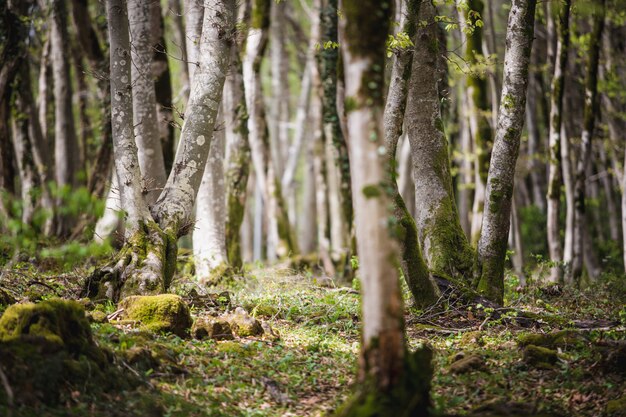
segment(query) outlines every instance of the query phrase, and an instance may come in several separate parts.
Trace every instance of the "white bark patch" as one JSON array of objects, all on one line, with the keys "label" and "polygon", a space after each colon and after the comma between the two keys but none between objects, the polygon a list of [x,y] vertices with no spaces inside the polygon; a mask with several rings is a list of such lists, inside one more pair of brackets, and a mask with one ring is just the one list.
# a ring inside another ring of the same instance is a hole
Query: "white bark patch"
[{"label": "white bark patch", "polygon": [[196,140],[197,145],[199,146],[203,146],[206,141],[205,136],[203,135],[199,135]]}]

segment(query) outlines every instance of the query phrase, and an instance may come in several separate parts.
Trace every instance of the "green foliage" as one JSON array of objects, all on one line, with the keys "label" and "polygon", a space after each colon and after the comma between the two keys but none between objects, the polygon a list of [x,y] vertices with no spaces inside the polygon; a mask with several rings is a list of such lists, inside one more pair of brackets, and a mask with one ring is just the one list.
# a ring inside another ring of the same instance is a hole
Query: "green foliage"
[{"label": "green foliage", "polygon": [[414,45],[408,33],[404,31],[400,31],[394,36],[390,34],[388,37],[386,46],[387,50],[387,57],[390,58],[395,52],[407,50],[415,46]]}]

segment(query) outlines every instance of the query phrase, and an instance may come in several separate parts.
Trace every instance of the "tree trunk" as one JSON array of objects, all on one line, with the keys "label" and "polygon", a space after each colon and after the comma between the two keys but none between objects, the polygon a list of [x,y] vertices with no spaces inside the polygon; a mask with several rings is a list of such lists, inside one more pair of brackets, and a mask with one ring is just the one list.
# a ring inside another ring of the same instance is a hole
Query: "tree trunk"
[{"label": "tree trunk", "polygon": [[513,195],[515,170],[524,122],[530,58],[534,33],[534,21],[536,0],[513,0],[511,8],[507,30],[505,59],[504,64],[504,79],[496,133],[487,182],[483,224],[478,247],[478,290],[492,301],[502,304],[504,293],[504,266],[510,225],[511,207]]},{"label": "tree trunk", "polygon": [[[403,274],[417,306],[424,307],[435,302],[438,296],[438,290],[432,281],[427,267],[422,256],[417,226],[400,193],[396,179],[396,170],[397,166],[396,157],[398,141],[402,132],[402,127],[405,115],[411,70],[414,63],[414,52],[410,49],[395,51],[391,77],[391,81],[385,107],[384,120],[385,148],[387,159],[386,163],[389,168],[387,183],[390,189],[390,196],[393,202],[393,211],[396,223],[401,230],[399,238],[400,250],[402,257],[401,265]],[[432,16],[432,5],[428,6],[429,0],[425,1],[420,14],[420,5],[422,1],[410,0],[403,3],[401,9],[401,30],[407,34],[416,45],[415,58],[424,59],[417,52],[423,44],[428,41],[428,37],[433,31],[417,30],[418,13],[421,20]],[[436,79],[436,68],[431,68],[434,76]]]},{"label": "tree trunk", "polygon": [[430,1],[424,1],[420,10],[420,21],[427,22],[426,26],[418,29],[409,90],[406,119],[407,134],[411,144],[414,178],[416,190],[416,222],[421,247],[428,267],[433,275],[464,280],[469,283],[471,279],[474,260],[474,254],[460,224],[452,187],[448,146],[441,117],[438,83],[441,78],[442,70],[438,65],[439,43],[435,15],[436,11]]},{"label": "tree trunk", "polygon": [[563,275],[562,263],[563,261],[563,250],[560,237],[559,216],[562,176],[561,168],[564,140],[561,135],[565,69],[567,65],[569,42],[569,20],[571,1],[566,0],[560,8],[558,26],[558,37],[556,51],[556,59],[551,87],[551,98],[549,128],[549,175],[547,197],[547,231],[550,259],[552,264],[549,281],[554,282],[561,282]]},{"label": "tree trunk", "polygon": [[230,265],[238,269],[242,267],[241,240],[241,229],[245,211],[250,169],[249,163],[250,157],[250,148],[248,140],[247,119],[247,112],[245,102],[241,62],[238,52],[239,48],[233,45],[230,52],[231,58],[230,70],[227,76],[224,88],[223,105],[226,134],[226,165],[225,180],[227,212],[226,218],[225,233],[227,248],[227,258]]},{"label": "tree trunk", "polygon": [[166,48],[164,22],[162,12],[161,3],[157,1],[153,1],[150,6],[152,57],[152,74],[154,82],[159,139],[163,155],[164,165],[166,176],[171,170],[175,152],[175,135],[173,123],[173,103],[171,79],[171,75],[168,60],[168,53]]},{"label": "tree trunk", "polygon": [[172,23],[172,43],[178,48],[181,62],[180,74],[181,80],[180,84],[182,87],[182,96],[185,97],[185,103],[187,101],[190,87],[189,82],[189,71],[187,63],[188,56],[187,58],[186,40],[184,20],[183,21],[184,11],[181,6],[182,0],[168,0],[169,11],[172,16],[171,25]]},{"label": "tree trunk", "polygon": [[249,116],[248,121],[248,129],[252,160],[263,198],[266,225],[268,233],[268,259],[272,260],[279,256],[298,253],[297,245],[293,236],[287,215],[280,184],[277,180],[275,168],[272,159],[270,150],[262,96],[260,66],[267,43],[270,13],[270,2],[266,0],[254,0],[251,15],[251,22],[247,39],[245,56],[243,60],[243,70],[246,104]]},{"label": "tree trunk", "polygon": [[[474,71],[467,76],[467,92],[469,99],[469,122],[474,146],[475,168],[475,185],[471,233],[471,242],[476,243],[479,238],[482,223],[485,194],[485,187],[491,154],[493,136],[488,116],[491,109],[489,104],[487,80],[484,74]],[[484,5],[482,0],[468,0],[469,10],[465,16],[472,28],[471,32],[466,36],[465,59],[471,67],[475,67],[483,56],[482,42],[483,36],[483,29],[475,24],[479,16],[483,16]],[[469,11],[473,11],[479,14],[473,14]]]},{"label": "tree trunk", "polygon": [[199,282],[214,286],[222,279],[228,268],[227,249],[225,237],[226,211],[224,172],[225,134],[223,127],[214,131],[202,181],[196,199],[196,212],[193,236],[193,249],[196,278]]},{"label": "tree trunk", "polygon": [[107,0],[111,66],[112,122],[117,176],[125,212],[125,243],[116,260],[110,265],[95,271],[88,281],[86,291],[89,296],[117,299],[121,296],[139,293],[144,294],[163,292],[168,286],[176,265],[176,239],[188,231],[195,197],[198,191],[208,156],[211,136],[206,136],[213,132],[219,104],[222,97],[225,74],[229,60],[229,50],[233,41],[235,5],[235,0],[206,0],[198,67],[195,72],[189,104],[173,169],[162,193],[150,212],[141,191],[138,153],[133,136],[132,107],[130,91],[130,44],[128,36],[128,24],[123,0]]},{"label": "tree trunk", "polygon": [[[345,0],[343,4],[344,17],[342,21],[343,39],[342,45],[345,68],[347,115],[353,196],[355,211],[355,228],[360,264],[359,270],[362,283],[362,303],[363,321],[358,392],[354,400],[341,410],[340,416],[372,415],[426,415],[428,406],[429,370],[422,370],[422,374],[412,374],[424,366],[428,366],[407,354],[403,330],[403,308],[397,270],[393,262],[399,256],[397,243],[393,237],[397,231],[388,221],[391,201],[382,184],[388,181],[387,157],[378,150],[384,144],[383,120],[384,94],[384,53],[392,10],[389,3],[369,0],[365,1]],[[371,409],[370,413],[362,413],[365,404]],[[407,401],[397,401],[398,397]]]},{"label": "tree trunk", "polygon": [[190,84],[190,88],[193,88],[193,78],[195,70],[198,66],[200,57],[198,56],[200,40],[202,33],[202,28],[204,12],[203,0],[185,0],[185,34],[187,58],[188,74]]},{"label": "tree trunk", "polygon": [[138,156],[142,177],[142,185],[148,205],[152,205],[158,197],[165,183],[166,178],[164,162],[157,119],[155,88],[152,69],[153,57],[153,44],[151,34],[152,29],[151,20],[151,4],[142,0],[128,0],[128,16],[130,28],[131,44],[131,55],[132,63],[131,67],[132,85],[133,122],[135,127],[135,138],[139,152]]},{"label": "tree trunk", "polygon": [[323,115],[323,127],[327,150],[329,195],[330,199],[331,245],[334,259],[340,263],[339,267],[345,269],[349,262],[349,244],[352,226],[352,207],[350,181],[350,168],[347,145],[341,129],[337,104],[337,78],[339,51],[335,45],[338,40],[338,0],[328,0],[321,10],[320,18],[321,24],[321,44],[323,48],[320,52],[321,63],[320,67],[323,92],[322,97]]},{"label": "tree trunk", "polygon": [[[51,53],[52,71],[54,82],[55,138],[55,179],[57,187],[61,188],[66,187],[70,189],[78,184],[76,175],[79,169],[78,160],[79,154],[72,107],[72,87],[70,79],[70,69],[68,56],[69,40],[67,25],[67,13],[66,0],[53,0],[51,4],[52,21],[50,37],[51,43]],[[59,216],[57,220],[57,235],[62,236],[67,235],[71,228],[71,219],[67,216]],[[62,200],[58,200],[57,205],[62,204]]]},{"label": "tree trunk", "polygon": [[[583,121],[583,129],[581,137],[581,150],[576,167],[575,180],[575,203],[574,256],[572,262],[572,277],[575,283],[579,283],[582,274],[585,245],[585,236],[588,232],[586,222],[586,205],[585,201],[586,195],[586,170],[591,165],[592,149],[592,140],[594,132],[596,115],[598,111],[598,73],[601,47],[590,47],[587,64],[587,72],[585,82],[585,97]],[[594,11],[593,26],[589,45],[600,45],[605,22],[606,9],[606,0],[599,0]]]}]

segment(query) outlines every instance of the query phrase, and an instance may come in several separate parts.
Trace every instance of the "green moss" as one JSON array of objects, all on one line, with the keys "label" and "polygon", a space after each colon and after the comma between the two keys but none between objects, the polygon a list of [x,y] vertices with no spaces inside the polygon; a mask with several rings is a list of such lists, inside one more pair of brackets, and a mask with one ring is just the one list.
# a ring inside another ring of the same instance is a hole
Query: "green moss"
[{"label": "green moss", "polygon": [[271,0],[252,0],[251,23],[251,28],[256,29],[268,29],[270,22],[270,16]]},{"label": "green moss", "polygon": [[[57,404],[76,390],[89,395],[98,395],[113,389],[120,391],[138,383],[134,377],[122,375],[119,369],[113,366],[111,354],[97,346],[93,339],[90,326],[82,306],[76,302],[57,299],[53,299],[36,304],[23,304],[10,306],[0,319],[0,363],[14,392],[14,402],[19,405]],[[0,405],[6,404],[7,398],[0,393]]]},{"label": "green moss", "polygon": [[224,319],[227,320],[234,333],[241,337],[259,336],[263,334],[263,329],[260,322],[251,316],[242,308],[238,307],[233,313],[224,316]]},{"label": "green moss", "polygon": [[540,369],[552,369],[558,360],[558,356],[556,351],[554,350],[539,346],[529,345],[524,348],[523,354],[523,359],[527,364]]},{"label": "green moss", "polygon": [[172,333],[184,338],[192,324],[189,309],[181,297],[173,294],[163,294],[155,296],[133,296],[125,298],[119,303],[119,307],[124,309],[124,318],[140,322],[143,329],[158,333]]},{"label": "green moss", "polygon": [[545,334],[533,333],[528,333],[518,336],[517,343],[522,346],[534,345],[552,349],[561,348],[565,348],[569,346],[577,346],[586,341],[585,337],[578,332],[570,330],[562,330],[560,331]]},{"label": "green moss", "polygon": [[607,402],[606,408],[606,412],[608,416],[617,415],[623,415],[626,408],[626,395],[624,395],[619,398]]},{"label": "green moss", "polygon": [[365,197],[369,199],[372,198],[380,197],[382,194],[382,192],[379,186],[370,184],[364,187],[363,186],[362,192]]}]

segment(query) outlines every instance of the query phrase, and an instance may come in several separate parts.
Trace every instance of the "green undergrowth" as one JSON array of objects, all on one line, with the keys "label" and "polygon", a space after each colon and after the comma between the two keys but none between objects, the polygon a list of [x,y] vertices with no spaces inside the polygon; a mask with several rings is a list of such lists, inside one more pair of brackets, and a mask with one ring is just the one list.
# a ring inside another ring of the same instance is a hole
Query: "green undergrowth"
[{"label": "green undergrowth", "polygon": [[[99,346],[114,354],[118,364],[144,382],[135,389],[104,393],[95,399],[78,390],[58,407],[13,409],[15,415],[88,416],[328,416],[352,397],[359,349],[360,309],[359,292],[349,287],[339,287],[332,281],[312,273],[298,273],[286,268],[264,268],[247,265],[241,275],[211,292],[219,293],[217,310],[242,307],[257,319],[270,324],[279,339],[254,336],[221,341],[184,338],[171,334],[154,333],[125,321],[91,324],[94,339]],[[616,351],[626,342],[623,277],[607,277],[600,283],[583,290],[545,288],[535,283],[519,289],[515,276],[507,275],[506,300],[514,310],[505,312],[477,305],[452,305],[443,298],[435,308],[419,310],[407,305],[405,318],[408,343],[410,350],[427,343],[433,350],[432,404],[434,411],[448,415],[469,415],[479,406],[503,404],[511,409],[527,410],[513,415],[616,416],[623,393],[624,377]],[[6,274],[0,286],[17,301],[27,297],[33,301],[57,297],[79,298],[80,277],[89,267],[77,267],[74,274],[62,275],[31,265],[21,264],[19,270]],[[93,317],[115,313],[118,308],[113,303],[93,304],[84,302]],[[184,277],[178,277],[174,290],[187,301],[190,289],[202,290]],[[192,317],[208,314],[210,308],[194,302],[190,309]],[[522,314],[533,317],[533,324],[526,328],[515,319]],[[532,353],[547,353],[547,362],[533,362]],[[472,365],[465,368],[451,364],[464,359]],[[408,289],[404,286],[405,300],[411,298]]]}]

